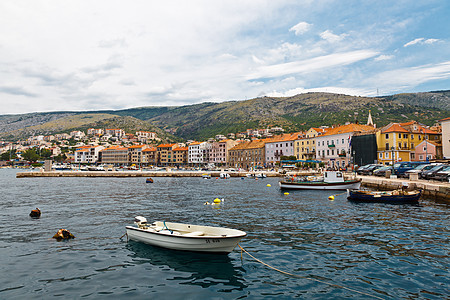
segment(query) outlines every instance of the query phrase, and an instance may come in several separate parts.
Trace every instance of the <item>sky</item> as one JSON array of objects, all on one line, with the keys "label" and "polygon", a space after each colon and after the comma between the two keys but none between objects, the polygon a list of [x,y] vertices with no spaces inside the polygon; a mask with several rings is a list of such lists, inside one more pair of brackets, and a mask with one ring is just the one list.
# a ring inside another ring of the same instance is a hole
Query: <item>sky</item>
[{"label": "sky", "polygon": [[283,97],[310,92],[326,92],[360,96],[378,96],[409,92],[421,92],[450,89],[450,1],[446,0],[295,0],[226,0],[155,1],[89,0],[1,0],[0,5],[0,114],[17,114],[34,112],[103,110],[150,106],[178,106],[198,103],[248,99],[265,96]]}]

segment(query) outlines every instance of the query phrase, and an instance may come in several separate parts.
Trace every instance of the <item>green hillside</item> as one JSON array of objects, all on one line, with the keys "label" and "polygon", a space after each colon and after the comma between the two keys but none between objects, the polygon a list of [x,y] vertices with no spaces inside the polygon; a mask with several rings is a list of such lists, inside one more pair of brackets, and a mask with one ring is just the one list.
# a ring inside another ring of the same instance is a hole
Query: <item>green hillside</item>
[{"label": "green hillside", "polygon": [[[357,121],[365,124],[370,110],[374,121],[379,128],[391,122],[403,122],[413,120],[432,126],[439,120],[450,116],[450,91],[436,91],[434,92],[400,94],[382,97],[360,97],[327,93],[313,93],[301,94],[291,97],[263,97],[242,101],[230,101],[219,103],[205,103],[175,107],[144,107],[113,111],[96,111],[83,113],[77,112],[41,113],[7,116],[0,116],[0,133],[3,138],[21,138],[35,134],[48,134],[78,129],[115,127],[124,129],[128,133],[133,133],[138,130],[154,131],[165,140],[169,141],[193,139],[200,140],[213,137],[217,134],[235,133],[251,128],[264,128],[279,126],[290,132],[325,125],[334,125]],[[168,135],[166,131],[174,132],[175,136]]]}]

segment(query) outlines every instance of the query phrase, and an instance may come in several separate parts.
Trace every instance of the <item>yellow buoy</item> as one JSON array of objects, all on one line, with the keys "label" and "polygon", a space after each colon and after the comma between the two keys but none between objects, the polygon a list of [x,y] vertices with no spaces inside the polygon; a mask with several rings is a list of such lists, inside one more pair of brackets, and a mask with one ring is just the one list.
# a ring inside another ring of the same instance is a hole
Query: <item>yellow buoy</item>
[{"label": "yellow buoy", "polygon": [[271,187],[271,185],[269,184],[267,184],[267,187]]},{"label": "yellow buoy", "polygon": [[289,195],[289,193],[287,192],[285,192],[284,195]]},{"label": "yellow buoy", "polygon": [[335,200],[334,199],[334,196],[330,196],[327,198],[331,201]]},{"label": "yellow buoy", "polygon": [[218,204],[222,201],[218,198],[216,198],[215,200],[214,198],[214,203]]}]

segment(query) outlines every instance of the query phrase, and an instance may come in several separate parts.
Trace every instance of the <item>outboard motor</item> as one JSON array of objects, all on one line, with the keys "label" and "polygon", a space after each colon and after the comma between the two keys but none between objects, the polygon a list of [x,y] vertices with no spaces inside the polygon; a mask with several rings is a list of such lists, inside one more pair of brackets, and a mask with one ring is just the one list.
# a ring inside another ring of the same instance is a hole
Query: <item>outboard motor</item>
[{"label": "outboard motor", "polygon": [[134,220],[135,225],[136,225],[140,228],[146,227],[147,225],[147,219],[144,217],[140,216],[136,216]]}]

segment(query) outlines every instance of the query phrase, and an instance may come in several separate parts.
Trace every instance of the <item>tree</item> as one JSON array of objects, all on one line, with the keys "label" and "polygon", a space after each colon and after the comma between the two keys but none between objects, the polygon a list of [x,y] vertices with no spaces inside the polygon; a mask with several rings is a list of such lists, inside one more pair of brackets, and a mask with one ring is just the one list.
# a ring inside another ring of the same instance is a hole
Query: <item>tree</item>
[{"label": "tree", "polygon": [[6,161],[11,159],[15,159],[17,158],[16,151],[17,150],[9,150],[5,152],[0,155],[0,159]]},{"label": "tree", "polygon": [[51,157],[52,153],[53,152],[47,149],[42,149],[40,152],[40,156],[43,158],[47,159]]},{"label": "tree", "polygon": [[35,162],[40,158],[38,154],[36,153],[34,149],[27,149],[22,155],[23,159],[30,162]]}]

